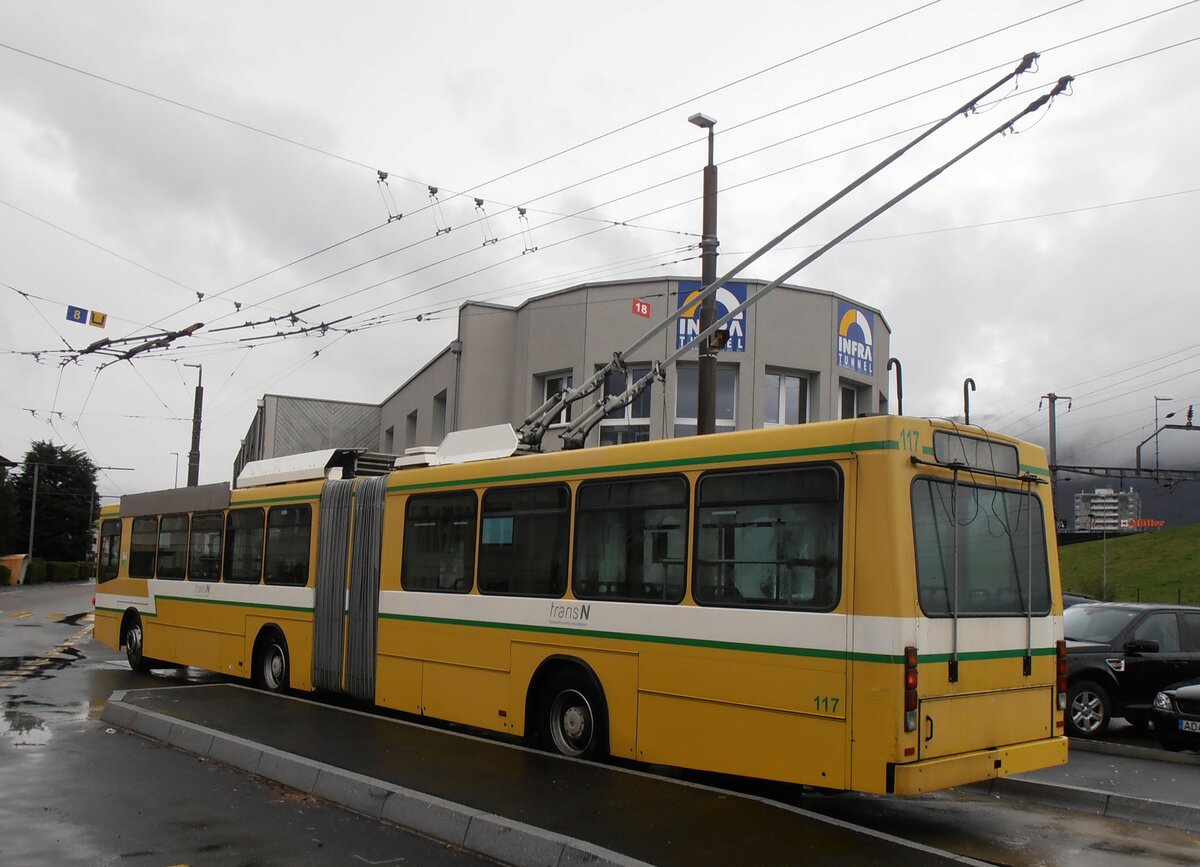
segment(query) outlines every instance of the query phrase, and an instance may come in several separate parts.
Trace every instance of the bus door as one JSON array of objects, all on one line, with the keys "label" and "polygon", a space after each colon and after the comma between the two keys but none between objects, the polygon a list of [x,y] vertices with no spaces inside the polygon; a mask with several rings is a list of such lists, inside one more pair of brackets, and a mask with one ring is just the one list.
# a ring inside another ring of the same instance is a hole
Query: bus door
[{"label": "bus door", "polygon": [[387,476],[366,479],[327,482],[322,494],[322,516],[319,542],[314,621],[313,684],[318,689],[347,693],[365,701],[374,702],[380,567]]}]

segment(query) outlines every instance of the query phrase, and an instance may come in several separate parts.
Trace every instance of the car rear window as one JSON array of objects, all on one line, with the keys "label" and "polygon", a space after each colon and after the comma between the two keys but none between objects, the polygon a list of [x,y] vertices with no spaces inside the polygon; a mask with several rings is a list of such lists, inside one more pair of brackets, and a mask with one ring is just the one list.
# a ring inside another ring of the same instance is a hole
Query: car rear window
[{"label": "car rear window", "polygon": [[1111,642],[1137,614],[1137,610],[1085,604],[1072,606],[1064,612],[1064,637],[1071,640],[1102,642]]}]

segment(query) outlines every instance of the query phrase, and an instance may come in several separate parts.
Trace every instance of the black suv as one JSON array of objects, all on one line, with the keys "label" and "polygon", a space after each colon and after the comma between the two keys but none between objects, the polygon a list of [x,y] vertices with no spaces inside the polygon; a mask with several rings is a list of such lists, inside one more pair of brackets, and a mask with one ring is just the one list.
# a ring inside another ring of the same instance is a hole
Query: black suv
[{"label": "black suv", "polygon": [[1146,727],[1151,717],[1151,706],[1157,692],[1167,686],[1200,677],[1200,608],[1188,606],[1101,602],[1073,605],[1064,612],[1064,635],[1067,645],[1067,666],[1068,686],[1066,724],[1070,736],[1095,738],[1105,730],[1113,716],[1124,718],[1137,727]]}]

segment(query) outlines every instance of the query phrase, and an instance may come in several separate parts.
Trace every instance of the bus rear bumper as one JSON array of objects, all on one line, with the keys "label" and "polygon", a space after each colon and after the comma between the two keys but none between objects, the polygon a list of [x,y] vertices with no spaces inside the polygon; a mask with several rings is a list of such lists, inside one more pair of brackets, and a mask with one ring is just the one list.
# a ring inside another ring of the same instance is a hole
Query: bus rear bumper
[{"label": "bus rear bumper", "polygon": [[1067,763],[1068,757],[1068,739],[1064,736],[1020,744],[903,764],[890,764],[888,770],[888,793],[900,795],[914,795],[1036,770]]}]

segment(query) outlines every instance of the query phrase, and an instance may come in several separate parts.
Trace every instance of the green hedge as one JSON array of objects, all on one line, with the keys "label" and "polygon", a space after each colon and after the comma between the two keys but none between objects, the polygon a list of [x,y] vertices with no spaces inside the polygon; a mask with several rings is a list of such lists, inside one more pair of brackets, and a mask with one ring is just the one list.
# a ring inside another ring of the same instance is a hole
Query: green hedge
[{"label": "green hedge", "polygon": [[89,561],[46,561],[35,558],[30,563],[26,573],[25,584],[35,584],[59,582],[71,582],[85,580],[91,577],[93,570],[93,564]]}]

